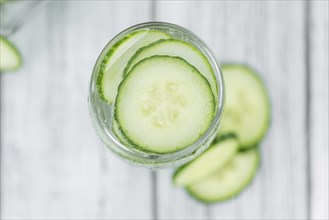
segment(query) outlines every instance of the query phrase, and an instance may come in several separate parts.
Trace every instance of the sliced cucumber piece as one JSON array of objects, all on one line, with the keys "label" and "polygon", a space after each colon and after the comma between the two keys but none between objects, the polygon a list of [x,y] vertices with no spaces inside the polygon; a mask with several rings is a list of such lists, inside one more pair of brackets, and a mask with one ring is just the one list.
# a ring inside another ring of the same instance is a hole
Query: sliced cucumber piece
[{"label": "sliced cucumber piece", "polygon": [[116,120],[115,119],[114,117],[112,120],[112,128],[113,132],[118,139],[121,143],[126,145],[131,146],[133,145],[124,135],[120,129],[120,128]]},{"label": "sliced cucumber piece", "polygon": [[138,50],[134,56],[130,59],[125,69],[124,74],[127,74],[132,68],[135,64],[144,59],[156,55],[165,55],[181,57],[196,68],[208,81],[211,86],[214,95],[217,97],[218,93],[217,87],[216,78],[209,62],[206,57],[202,54],[198,48],[189,43],[175,39],[167,39],[165,40],[161,40],[157,41]]},{"label": "sliced cucumber piece", "polygon": [[257,74],[253,70],[248,67],[243,65],[228,64],[226,65],[222,65],[222,70],[224,78],[225,88],[225,96],[226,94],[224,109],[222,118],[221,129],[219,130],[218,137],[227,133],[233,133],[237,135],[240,143],[240,148],[244,149],[255,146],[264,136],[268,130],[270,118],[270,103],[268,93],[263,82]]},{"label": "sliced cucumber piece", "polygon": [[213,120],[215,108],[215,101],[208,81],[200,74],[198,70],[183,59],[178,57],[164,56],[154,56],[145,59],[136,64],[120,85],[115,106],[115,114],[118,123],[124,135],[136,146],[144,150],[159,153],[166,153],[176,151],[186,147],[193,143],[198,139],[206,132]]},{"label": "sliced cucumber piece", "polygon": [[235,138],[229,138],[222,141],[216,143],[212,145],[209,149],[194,160],[186,165],[178,169],[175,173],[173,177],[174,184],[177,186],[187,186],[199,181],[219,170],[229,162],[236,154],[239,147],[238,142]]},{"label": "sliced cucumber piece", "polygon": [[154,30],[141,30],[132,33],[128,35],[114,45],[109,51],[102,62],[100,71],[99,71],[97,79],[97,90],[102,100],[108,103],[114,103],[117,94],[117,90],[119,85],[122,80],[123,75],[123,71],[129,60],[138,49],[160,39],[166,39],[171,37],[162,31]]},{"label": "sliced cucumber piece", "polygon": [[22,63],[22,59],[20,54],[17,49],[9,40],[4,37],[0,36],[0,71],[3,72],[10,71],[14,71],[20,68]]},{"label": "sliced cucumber piece", "polygon": [[252,149],[252,150],[241,152],[236,155],[230,163],[216,173],[201,181],[194,184],[187,188],[190,195],[201,201],[205,203],[211,203],[226,200],[235,196],[241,192],[252,180],[256,173],[259,162],[259,153],[257,149]]}]

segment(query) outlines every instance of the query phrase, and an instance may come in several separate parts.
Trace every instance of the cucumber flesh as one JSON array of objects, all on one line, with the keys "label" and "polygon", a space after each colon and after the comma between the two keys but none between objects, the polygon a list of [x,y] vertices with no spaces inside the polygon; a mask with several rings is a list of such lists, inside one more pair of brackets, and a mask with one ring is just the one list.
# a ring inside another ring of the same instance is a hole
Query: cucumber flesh
[{"label": "cucumber flesh", "polygon": [[22,59],[20,54],[17,49],[9,40],[4,37],[0,36],[0,71],[3,72],[10,71],[14,71],[20,68],[22,63]]},{"label": "cucumber flesh", "polygon": [[228,138],[228,139],[216,143],[212,145],[209,149],[194,160],[186,165],[178,169],[175,173],[173,178],[175,186],[187,186],[199,181],[219,170],[227,164],[236,154],[239,147],[238,142],[235,138]]},{"label": "cucumber flesh", "polygon": [[218,137],[224,134],[233,133],[237,135],[240,143],[240,148],[245,149],[257,145],[262,139],[268,130],[270,118],[270,103],[268,94],[263,82],[255,72],[249,68],[243,65],[228,64],[226,65],[222,65],[222,69],[225,86],[225,95],[226,95],[221,127],[217,136]]},{"label": "cucumber flesh", "polygon": [[101,99],[106,102],[110,104],[114,103],[117,94],[117,90],[119,85],[122,80],[123,76],[123,71],[129,60],[138,49],[160,39],[166,39],[171,37],[162,31],[154,30],[141,30],[132,33],[128,35],[118,42],[111,48],[101,64],[101,68],[98,75],[97,82],[97,89]]},{"label": "cucumber flesh", "polygon": [[211,86],[214,95],[217,99],[218,92],[216,80],[214,73],[210,64],[206,57],[202,54],[198,48],[189,43],[175,39],[166,39],[157,41],[138,50],[134,56],[130,59],[124,72],[125,76],[130,71],[135,64],[144,59],[156,55],[164,55],[181,57],[196,68],[208,81]]},{"label": "cucumber flesh", "polygon": [[256,173],[259,162],[259,153],[257,149],[253,149],[248,151],[238,153],[233,159],[230,163],[216,173],[201,181],[194,184],[187,188],[188,193],[195,198],[205,203],[212,203],[222,201],[234,197],[240,193],[252,180]]},{"label": "cucumber flesh", "polygon": [[115,105],[115,116],[120,127],[123,133],[134,145],[143,150],[158,153],[165,153],[177,151],[188,146],[193,143],[198,139],[206,132],[213,120],[215,108],[215,101],[208,81],[200,74],[198,70],[181,58],[168,56],[155,56],[145,59],[136,64],[120,85]]}]

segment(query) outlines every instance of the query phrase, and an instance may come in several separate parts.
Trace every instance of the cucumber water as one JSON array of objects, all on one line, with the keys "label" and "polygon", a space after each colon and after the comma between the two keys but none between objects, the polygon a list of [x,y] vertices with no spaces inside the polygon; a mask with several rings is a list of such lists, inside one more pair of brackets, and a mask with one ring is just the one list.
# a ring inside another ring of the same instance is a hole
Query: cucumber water
[{"label": "cucumber water", "polygon": [[141,152],[156,154],[167,154],[179,151],[192,145],[204,136],[211,127],[213,122],[218,110],[218,84],[213,68],[208,59],[196,45],[177,37],[177,33],[160,29],[144,29],[134,31],[124,36],[107,49],[106,53],[102,56],[96,82],[96,89],[100,100],[112,108],[111,123],[110,127],[117,140],[127,147]]}]

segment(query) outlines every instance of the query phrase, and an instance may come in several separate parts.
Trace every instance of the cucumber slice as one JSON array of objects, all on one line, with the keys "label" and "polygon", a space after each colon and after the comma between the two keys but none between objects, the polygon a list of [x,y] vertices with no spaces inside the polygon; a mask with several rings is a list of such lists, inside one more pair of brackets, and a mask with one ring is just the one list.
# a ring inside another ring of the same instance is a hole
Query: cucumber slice
[{"label": "cucumber slice", "polygon": [[20,54],[17,49],[9,40],[4,37],[0,36],[0,71],[2,72],[9,71],[13,71],[17,70],[21,67],[22,61],[21,55]]},{"label": "cucumber slice", "polygon": [[126,75],[132,68],[135,64],[144,59],[156,55],[164,55],[181,57],[196,68],[208,81],[216,98],[218,97],[216,78],[209,62],[205,56],[193,45],[186,42],[175,39],[167,39],[165,40],[161,40],[157,41],[138,50],[132,58],[129,61],[125,69],[124,74]]},{"label": "cucumber slice", "polygon": [[112,128],[113,132],[118,139],[121,143],[126,145],[131,146],[133,145],[124,135],[120,129],[120,128],[116,120],[115,119],[114,117],[112,120]]},{"label": "cucumber slice", "polygon": [[178,169],[175,173],[173,177],[174,184],[177,186],[187,186],[199,181],[213,173],[219,170],[229,162],[236,154],[239,147],[238,142],[235,138],[229,138],[222,141],[218,142],[212,145],[209,149],[194,160],[186,165]]},{"label": "cucumber slice", "polygon": [[226,65],[222,65],[222,70],[224,78],[225,88],[225,96],[226,94],[224,109],[222,119],[221,128],[218,133],[217,137],[227,133],[233,133],[237,135],[240,143],[240,148],[245,149],[257,145],[262,139],[266,133],[269,127],[270,115],[270,103],[267,91],[263,82],[257,74],[253,70],[248,67],[243,65],[228,64]]},{"label": "cucumber slice", "polygon": [[215,101],[208,81],[200,74],[198,70],[181,58],[177,57],[163,56],[154,56],[145,59],[136,64],[120,85],[115,105],[115,115],[118,123],[124,135],[136,146],[143,150],[158,153],[165,153],[177,151],[188,146],[193,143],[198,139],[206,132],[213,120],[215,108]]},{"label": "cucumber slice", "polygon": [[166,39],[171,37],[162,31],[154,30],[141,30],[132,33],[128,35],[118,42],[110,49],[102,62],[101,67],[97,79],[97,90],[99,95],[102,100],[110,104],[114,103],[117,94],[117,90],[119,85],[122,80],[123,75],[123,71],[129,60],[138,49],[160,39]]},{"label": "cucumber slice", "polygon": [[201,181],[194,184],[187,188],[188,193],[200,201],[207,203],[211,203],[226,200],[236,196],[251,182],[256,173],[259,162],[259,153],[257,149],[252,149],[252,150],[241,152],[236,155],[230,163],[216,173],[209,177]]}]

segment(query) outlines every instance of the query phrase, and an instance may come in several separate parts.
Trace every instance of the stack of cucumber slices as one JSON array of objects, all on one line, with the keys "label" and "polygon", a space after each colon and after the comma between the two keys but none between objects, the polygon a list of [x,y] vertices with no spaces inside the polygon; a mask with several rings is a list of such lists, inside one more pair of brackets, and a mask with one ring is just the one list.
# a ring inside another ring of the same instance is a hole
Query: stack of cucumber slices
[{"label": "stack of cucumber slices", "polygon": [[191,145],[204,135],[212,123],[216,110],[218,91],[216,78],[208,60],[200,50],[192,44],[175,38],[160,30],[146,29],[132,32],[114,44],[103,59],[97,78],[97,90],[102,101],[114,106],[114,116],[112,122],[112,129],[117,138],[121,143],[142,151],[158,154],[163,154],[178,151]]},{"label": "stack of cucumber slices", "polygon": [[226,99],[225,102],[221,128],[214,143],[202,154],[194,160],[183,166],[177,169],[173,176],[173,181],[176,186],[184,187],[191,196],[204,203],[211,203],[223,201],[236,196],[251,182],[255,175],[259,164],[260,158],[258,147],[269,127],[270,115],[270,104],[268,94],[262,81],[257,74],[253,70],[246,66],[237,64],[227,64],[222,66],[222,70],[224,78]]}]

